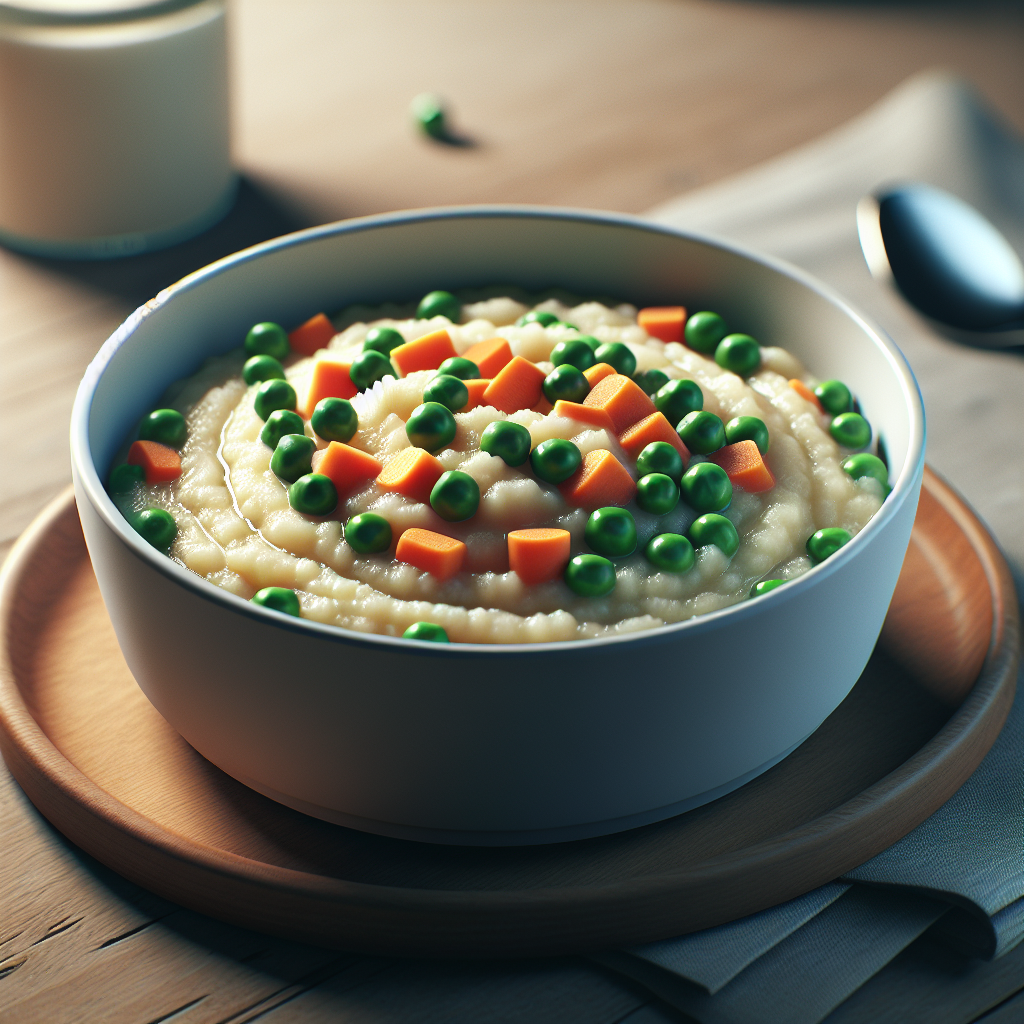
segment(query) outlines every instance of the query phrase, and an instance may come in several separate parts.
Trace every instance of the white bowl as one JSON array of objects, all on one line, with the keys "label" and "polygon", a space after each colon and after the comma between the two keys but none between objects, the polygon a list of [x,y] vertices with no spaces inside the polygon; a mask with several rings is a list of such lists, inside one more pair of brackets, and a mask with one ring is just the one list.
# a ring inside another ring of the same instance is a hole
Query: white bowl
[{"label": "white bowl", "polygon": [[[284,237],[236,254],[185,278],[139,310],[107,341],[85,374],[73,412],[71,443],[76,495],[95,572],[127,663],[148,698],[189,743],[224,771],[275,800],[330,821],[381,834],[436,842],[494,844],[551,842],[604,834],[669,817],[730,791],[782,759],[816,729],[853,687],[876,641],[909,542],[924,465],[924,413],[916,381],[899,350],[830,292],[799,271],[739,248],[622,216],[535,208],[484,207],[415,212],[342,222]],[[350,632],[266,610],[222,591],[154,551],[123,519],[102,487],[112,459],[131,427],[173,380],[192,373],[204,357],[235,347],[253,321],[293,322],[355,302],[414,299],[430,290],[507,283],[538,290],[555,284],[582,294],[609,294],[640,305],[677,304],[714,309],[761,341],[791,349],[813,373],[847,381],[887,448],[894,490],[865,529],[828,561],[768,596],[685,622],[619,638],[529,645],[439,645]]]}]

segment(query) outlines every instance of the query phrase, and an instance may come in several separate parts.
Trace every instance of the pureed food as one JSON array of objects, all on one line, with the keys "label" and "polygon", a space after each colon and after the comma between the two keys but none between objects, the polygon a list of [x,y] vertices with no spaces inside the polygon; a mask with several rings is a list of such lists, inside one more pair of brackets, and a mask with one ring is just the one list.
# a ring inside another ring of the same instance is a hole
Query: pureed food
[{"label": "pureed food", "polygon": [[447,292],[432,292],[413,309],[352,307],[332,321],[321,313],[288,334],[277,324],[256,324],[241,349],[208,361],[195,375],[175,385],[146,418],[110,475],[109,492],[130,523],[153,545],[216,586],[280,611],[362,632],[440,641],[496,643],[574,640],[648,629],[739,603],[798,577],[851,539],[879,508],[889,490],[885,463],[867,450],[872,431],[842,382],[814,380],[791,354],[731,330],[715,313],[550,299],[537,303],[504,296],[464,302]]}]

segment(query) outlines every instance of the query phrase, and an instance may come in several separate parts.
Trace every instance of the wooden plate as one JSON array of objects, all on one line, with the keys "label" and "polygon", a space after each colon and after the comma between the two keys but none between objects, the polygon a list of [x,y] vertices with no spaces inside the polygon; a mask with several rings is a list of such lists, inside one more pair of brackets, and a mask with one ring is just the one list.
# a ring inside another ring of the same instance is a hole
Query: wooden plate
[{"label": "wooden plate", "polygon": [[576,952],[641,943],[722,923],[792,898],[851,869],[910,831],[949,798],[978,765],[1000,730],[1012,703],[1019,646],[1016,601],[1008,568],[989,535],[955,493],[929,472],[905,566],[879,646],[853,692],[813,736],[786,760],[733,794],[671,820],[613,836],[549,846],[505,849],[435,846],[368,835],[304,816],[260,796],[219,771],[184,742],[150,705],[127,671],[97,589],[70,491],[46,510],[13,549],[0,582],[0,745],[11,771],[40,811],[69,839],[124,876],[183,905],[239,924],[301,940],[370,952],[424,956],[505,956]]}]

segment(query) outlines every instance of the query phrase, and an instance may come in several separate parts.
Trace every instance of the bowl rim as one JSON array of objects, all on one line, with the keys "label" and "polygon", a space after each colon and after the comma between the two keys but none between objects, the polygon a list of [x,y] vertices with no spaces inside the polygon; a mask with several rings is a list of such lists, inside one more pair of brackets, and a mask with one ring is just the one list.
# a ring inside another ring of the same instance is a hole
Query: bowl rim
[{"label": "bowl rim", "polygon": [[[181,278],[134,311],[103,344],[87,368],[76,393],[71,420],[71,458],[76,480],[103,521],[137,558],[202,599],[277,628],[330,641],[372,648],[392,648],[394,653],[416,653],[436,657],[515,656],[521,658],[621,644],[654,645],[674,641],[677,634],[719,629],[723,618],[739,622],[765,608],[765,600],[778,607],[844,567],[890,521],[916,489],[923,475],[926,432],[925,410],[920,388],[905,356],[890,337],[854,309],[835,290],[791,263],[715,236],[664,225],[637,216],[585,209],[513,204],[482,204],[399,211],[337,221],[286,234],[225,256]],[[587,639],[522,643],[439,643],[361,632],[294,616],[255,604],[220,588],[157,551],[132,529],[109,497],[94,464],[89,441],[89,422],[95,389],[107,367],[144,321],[169,302],[227,271],[267,255],[326,238],[400,225],[448,219],[541,219],[618,227],[685,239],[761,264],[805,287],[849,317],[882,352],[901,385],[910,416],[907,462],[881,507],[854,539],[825,561],[760,598],[748,600],[678,622],[639,631]]]}]

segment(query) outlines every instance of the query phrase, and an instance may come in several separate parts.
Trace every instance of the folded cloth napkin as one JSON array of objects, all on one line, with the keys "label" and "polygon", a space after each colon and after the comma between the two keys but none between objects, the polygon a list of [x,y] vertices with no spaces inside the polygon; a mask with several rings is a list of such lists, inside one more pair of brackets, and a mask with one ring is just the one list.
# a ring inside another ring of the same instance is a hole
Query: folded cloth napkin
[{"label": "folded cloth napkin", "polygon": [[[954,192],[983,210],[1024,253],[1024,146],[965,84],[943,75],[927,74],[912,79],[863,116],[818,141],[753,170],[660,207],[648,216],[661,223],[730,238],[799,264],[832,285],[889,332],[908,356],[922,387],[929,418],[929,461],[971,501],[1003,545],[1018,583],[1024,579],[1024,534],[1018,529],[1024,501],[1024,430],[1019,429],[1024,363],[1019,352],[969,349],[936,336],[897,296],[873,282],[861,255],[854,216],[858,199],[880,186],[902,180],[925,181]],[[836,882],[788,903],[711,930],[599,957],[701,1022],[820,1021],[932,924],[959,947],[989,958],[1006,953],[1024,937],[1024,685],[1020,685],[1009,722],[980,768],[948,803],[900,842]]]}]

